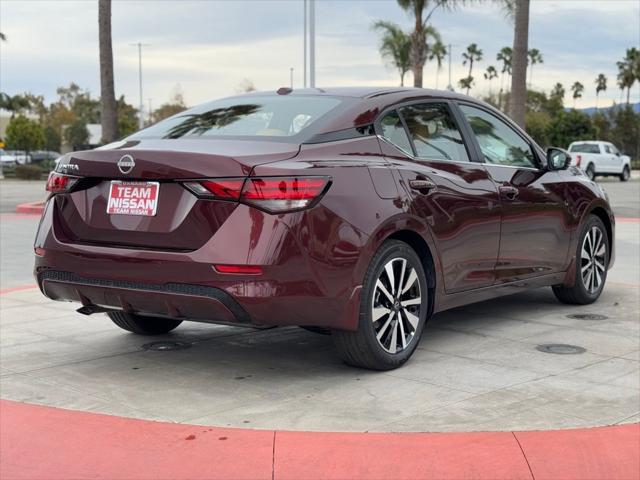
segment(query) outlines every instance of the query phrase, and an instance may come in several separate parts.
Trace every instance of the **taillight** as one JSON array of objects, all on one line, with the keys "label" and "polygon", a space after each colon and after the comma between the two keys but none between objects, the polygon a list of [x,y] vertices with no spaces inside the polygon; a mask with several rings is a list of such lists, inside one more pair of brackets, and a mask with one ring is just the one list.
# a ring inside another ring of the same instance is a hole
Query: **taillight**
[{"label": "taillight", "polygon": [[280,213],[304,209],[313,205],[325,192],[329,183],[329,177],[314,176],[312,177],[250,177],[246,179],[239,178],[213,179],[185,182],[185,186],[199,197],[235,201],[251,205],[271,213]]},{"label": "taillight", "polygon": [[582,158],[581,155],[576,155],[576,166],[580,166]]},{"label": "taillight", "polygon": [[197,195],[203,197],[215,199],[239,200],[242,188],[244,182],[244,178],[232,178],[230,179],[219,179],[185,182],[184,185],[190,190]]},{"label": "taillight", "polygon": [[270,212],[280,212],[297,210],[309,207],[324,193],[329,181],[328,177],[269,177],[257,178],[249,177],[245,184],[241,196],[241,202],[252,205]]},{"label": "taillight", "polygon": [[70,191],[73,186],[78,182],[78,178],[69,176],[55,172],[50,172],[46,185],[46,191],[53,193],[60,193]]}]

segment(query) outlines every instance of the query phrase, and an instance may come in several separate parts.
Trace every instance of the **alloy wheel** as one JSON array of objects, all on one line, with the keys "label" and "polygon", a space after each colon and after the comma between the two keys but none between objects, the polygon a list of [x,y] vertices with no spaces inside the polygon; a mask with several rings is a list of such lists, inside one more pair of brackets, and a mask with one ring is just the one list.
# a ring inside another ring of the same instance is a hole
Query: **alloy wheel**
[{"label": "alloy wheel", "polygon": [[420,310],[422,303],[422,294],[417,270],[404,258],[396,257],[387,262],[381,272],[375,284],[371,309],[371,315],[377,340],[384,350],[391,354],[395,354],[405,350],[414,339],[420,320]]},{"label": "alloy wheel", "polygon": [[598,291],[603,282],[606,270],[606,243],[604,240],[604,234],[600,228],[593,226],[584,236],[581,252],[581,275],[583,284],[586,290],[592,294]]}]

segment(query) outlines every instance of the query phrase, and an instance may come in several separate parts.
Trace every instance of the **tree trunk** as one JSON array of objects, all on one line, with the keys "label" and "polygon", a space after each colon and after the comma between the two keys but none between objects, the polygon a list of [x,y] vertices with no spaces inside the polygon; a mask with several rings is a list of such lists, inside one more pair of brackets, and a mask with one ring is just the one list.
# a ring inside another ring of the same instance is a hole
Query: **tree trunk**
[{"label": "tree trunk", "polygon": [[530,0],[516,0],[515,17],[515,24],[512,63],[513,61],[511,90],[510,101],[510,116],[520,127],[524,128],[525,123],[526,103],[526,76],[527,66],[528,44],[529,14]]},{"label": "tree trunk", "polygon": [[101,105],[102,143],[109,143],[114,141],[118,138],[117,111],[117,106],[114,88],[113,58],[111,32],[111,0],[99,0],[99,46],[100,68]]},{"label": "tree trunk", "polygon": [[401,78],[401,85],[399,86],[403,87],[404,85],[404,80],[405,72],[401,72],[400,74]]},{"label": "tree trunk", "polygon": [[627,95],[626,104],[629,105],[630,105],[630,92],[631,86],[628,86],[627,89]]},{"label": "tree trunk", "polygon": [[411,56],[412,64],[412,68],[414,76],[414,87],[422,88],[423,84],[423,70],[425,62],[424,56],[425,45],[424,27],[422,21],[422,5],[416,7],[414,12],[415,16],[415,24],[414,31],[412,35]]}]

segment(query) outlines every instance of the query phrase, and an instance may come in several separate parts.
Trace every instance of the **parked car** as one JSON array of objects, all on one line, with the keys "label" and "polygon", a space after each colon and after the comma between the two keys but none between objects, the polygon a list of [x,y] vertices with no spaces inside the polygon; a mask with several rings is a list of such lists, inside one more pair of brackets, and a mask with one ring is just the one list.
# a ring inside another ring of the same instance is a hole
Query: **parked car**
[{"label": "parked car", "polygon": [[589,178],[593,180],[598,176],[615,176],[619,177],[621,181],[628,181],[631,173],[630,162],[630,156],[622,155],[613,143],[601,141],[579,141],[570,144],[569,150],[575,160],[575,164],[584,171]]},{"label": "parked car", "polygon": [[300,91],[283,88],[277,92],[248,94],[208,103],[175,115],[112,145],[63,156],[46,184],[50,193],[35,241],[35,275],[42,293],[53,300],[80,302],[83,315],[104,312],[122,329],[142,335],[165,334],[186,320],[254,326],[293,325],[330,331],[338,351],[348,364],[382,370],[400,367],[414,352],[427,321],[435,312],[537,287],[551,286],[561,303],[587,304],[598,300],[614,257],[614,217],[604,191],[569,164],[569,154],[561,149],[542,150],[524,131],[492,106],[456,93],[404,88],[306,89]]},{"label": "parked car", "polygon": [[31,157],[23,151],[10,150],[6,151],[0,148],[0,160],[3,165],[14,165],[21,164],[23,165],[31,162]]},{"label": "parked car", "polygon": [[44,161],[51,160],[55,160],[60,157],[60,153],[55,151],[41,150],[37,150],[39,151],[30,152],[31,160],[34,163],[40,163]]}]

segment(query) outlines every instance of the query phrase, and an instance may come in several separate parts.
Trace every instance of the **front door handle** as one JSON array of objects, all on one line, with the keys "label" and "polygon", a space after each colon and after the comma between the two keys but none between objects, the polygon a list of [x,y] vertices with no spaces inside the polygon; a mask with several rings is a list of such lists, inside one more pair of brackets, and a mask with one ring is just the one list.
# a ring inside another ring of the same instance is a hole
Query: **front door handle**
[{"label": "front door handle", "polygon": [[510,186],[500,186],[499,189],[500,193],[507,199],[510,200],[514,200],[517,196],[519,192],[519,191],[516,187]]},{"label": "front door handle", "polygon": [[424,179],[413,179],[409,181],[409,186],[413,189],[419,191],[423,193],[427,192],[436,188],[436,184],[430,180]]}]

